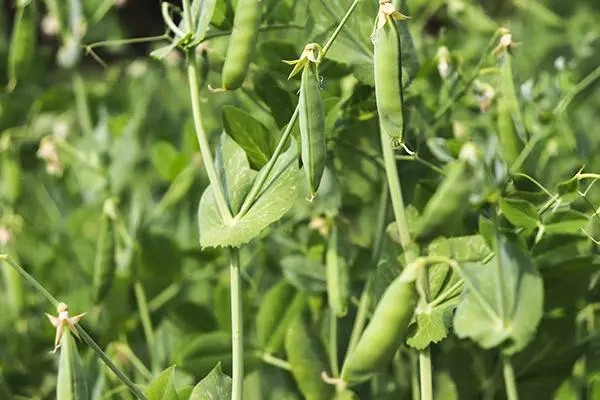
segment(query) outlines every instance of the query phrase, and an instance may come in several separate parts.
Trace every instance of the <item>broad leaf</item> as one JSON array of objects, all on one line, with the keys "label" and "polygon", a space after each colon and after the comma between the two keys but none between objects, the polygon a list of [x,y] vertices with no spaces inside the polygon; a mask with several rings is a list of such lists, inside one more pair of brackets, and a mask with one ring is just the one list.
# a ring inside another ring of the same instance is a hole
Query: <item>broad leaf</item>
[{"label": "broad leaf", "polygon": [[462,263],[459,268],[465,283],[465,292],[454,317],[454,329],[459,338],[470,338],[486,349],[502,345],[505,352],[511,354],[520,351],[531,339],[541,318],[543,310],[543,286],[541,277],[534,267],[528,255],[501,235],[498,239],[497,255],[486,266],[479,263]]},{"label": "broad leaf", "polygon": [[530,203],[524,200],[510,198],[502,198],[500,201],[500,208],[505,217],[516,227],[522,227],[529,230],[534,229],[538,223],[538,216],[537,209]]},{"label": "broad leaf", "polygon": [[323,292],[327,290],[326,279],[326,269],[322,262],[296,254],[287,256],[280,261],[283,273],[287,280],[298,289],[313,292]]},{"label": "broad leaf", "polygon": [[[296,197],[296,177],[298,172],[296,146],[293,140],[287,151],[278,158],[257,199],[244,216],[227,223],[223,221],[218,209],[210,186],[206,188],[200,201],[198,214],[200,234],[200,243],[202,247],[232,246],[237,247],[248,242],[257,236],[268,226],[279,219],[288,211]],[[223,168],[228,168],[226,175],[236,182],[236,186],[226,185],[232,193],[227,194],[233,205],[238,204],[243,190],[240,188],[249,188],[252,183],[250,180],[253,175],[247,160],[239,155],[242,151],[239,147],[235,152],[236,164],[228,158],[227,163]],[[263,169],[259,172],[258,178],[267,172]],[[239,176],[245,176],[244,180],[240,180]],[[227,145],[232,148],[238,145]]]},{"label": "broad leaf", "polygon": [[148,400],[178,400],[176,389],[174,385],[175,366],[171,366],[165,370],[149,384],[144,393],[147,396]]},{"label": "broad leaf", "polygon": [[443,305],[431,308],[425,311],[416,313],[416,323],[414,329],[407,339],[407,344],[417,349],[424,349],[432,343],[437,343],[446,338],[448,334],[448,329],[451,324],[453,311],[457,301],[452,302],[445,302]]},{"label": "broad leaf", "polygon": [[195,386],[189,400],[227,400],[231,399],[232,386],[232,382],[231,378],[223,373],[220,361],[212,371]]},{"label": "broad leaf", "polygon": [[587,224],[589,220],[588,216],[577,211],[571,210],[561,210],[551,214],[543,220],[544,228],[544,232],[547,234],[561,234],[565,235],[570,234],[581,234],[582,230]]},{"label": "broad leaf", "polygon": [[268,129],[263,124],[241,109],[231,106],[225,106],[223,109],[223,125],[226,132],[245,152],[251,167],[256,170],[262,168],[268,161],[277,145],[276,136],[270,133]]}]

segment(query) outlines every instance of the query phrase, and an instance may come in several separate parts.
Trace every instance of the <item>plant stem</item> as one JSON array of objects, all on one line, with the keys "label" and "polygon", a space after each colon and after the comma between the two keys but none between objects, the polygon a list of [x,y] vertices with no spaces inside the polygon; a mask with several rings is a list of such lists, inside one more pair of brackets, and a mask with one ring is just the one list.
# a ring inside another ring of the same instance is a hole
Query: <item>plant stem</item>
[{"label": "plant stem", "polygon": [[419,378],[419,365],[417,356],[415,352],[411,352],[411,376],[412,400],[418,400],[421,398],[421,394]]},{"label": "plant stem", "polygon": [[287,371],[291,371],[291,365],[286,361],[267,353],[260,353],[260,356],[261,360],[267,364],[274,366]]},{"label": "plant stem", "polygon": [[221,217],[226,225],[230,224],[232,220],[232,216],[227,202],[216,170],[208,141],[202,125],[198,81],[197,74],[196,57],[193,57],[192,54],[188,54],[187,69],[194,124],[201,154],[210,183],[211,190]]},{"label": "plant stem", "polygon": [[76,111],[80,126],[84,134],[90,138],[93,134],[93,125],[89,108],[87,98],[84,81],[79,73],[74,73],[73,78],[73,84],[76,108]]},{"label": "plant stem", "polygon": [[242,302],[241,283],[239,259],[239,249],[232,247],[230,255],[231,313],[232,319],[232,354],[233,372],[232,400],[242,400],[243,392],[244,362],[243,329],[243,317]]},{"label": "plant stem", "polygon": [[[76,324],[75,326],[82,340],[102,359],[105,364],[129,389],[139,400],[147,400],[144,394],[137,387],[110,359],[79,324]],[[5,254],[0,254],[0,261],[4,261],[7,263],[18,272],[43,296],[55,307],[59,304],[58,300],[51,294],[31,275],[9,257]]]},{"label": "plant stem", "polygon": [[338,323],[337,318],[334,312],[330,308],[329,313],[329,318],[330,322],[329,331],[329,341],[330,365],[331,371],[334,377],[339,377],[338,347],[337,339],[338,331]]},{"label": "plant stem", "polygon": [[152,371],[155,375],[160,372],[160,367],[156,355],[157,346],[148,308],[148,304],[144,290],[140,282],[136,281],[134,284],[134,291],[141,321],[148,348],[148,354],[149,354],[152,367]]},{"label": "plant stem", "polygon": [[514,372],[509,356],[503,355],[503,373],[504,377],[506,394],[508,400],[519,400],[518,394]]},{"label": "plant stem", "polygon": [[419,374],[420,376],[421,400],[433,400],[432,383],[432,368],[431,361],[430,346],[429,346],[423,350],[419,351]]}]

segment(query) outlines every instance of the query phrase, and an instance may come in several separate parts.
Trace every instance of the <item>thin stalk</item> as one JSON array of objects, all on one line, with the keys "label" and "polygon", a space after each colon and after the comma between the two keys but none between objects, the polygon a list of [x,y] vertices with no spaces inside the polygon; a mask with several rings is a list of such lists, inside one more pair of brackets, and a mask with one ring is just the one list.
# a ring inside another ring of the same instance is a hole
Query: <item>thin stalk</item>
[{"label": "thin stalk", "polygon": [[126,356],[133,366],[144,378],[148,380],[152,380],[152,373],[148,369],[132,350],[127,344],[123,344],[119,346],[119,351]]},{"label": "thin stalk", "polygon": [[411,377],[412,399],[415,400],[420,400],[421,396],[420,384],[419,379],[419,371],[418,373],[419,368],[418,359],[414,352],[411,352]]},{"label": "thin stalk", "polygon": [[244,363],[243,328],[243,319],[242,300],[241,283],[239,259],[239,249],[232,247],[230,257],[231,305],[232,327],[232,361],[233,365],[232,374],[232,400],[242,400],[243,392]]},{"label": "thin stalk", "polygon": [[76,111],[80,126],[83,132],[87,136],[93,135],[93,125],[89,108],[88,103],[86,91],[84,82],[80,74],[76,72],[73,76],[73,87],[75,99]]},{"label": "thin stalk", "polygon": [[[81,325],[77,324],[75,326],[82,340],[102,359],[105,364],[129,389],[139,400],[147,400],[145,396],[140,390],[110,359],[86,332]],[[5,254],[0,254],[0,261],[4,261],[7,263],[18,272],[50,303],[55,307],[59,304],[58,300],[51,294],[31,275],[9,257]]]},{"label": "thin stalk", "polygon": [[600,65],[589,74],[582,80],[573,87],[560,102],[557,106],[555,110],[556,113],[560,113],[564,112],[575,97],[595,81],[595,80],[600,78]]},{"label": "thin stalk", "polygon": [[267,364],[271,365],[276,367],[287,371],[291,371],[292,369],[290,364],[286,361],[267,353],[261,353],[260,356],[261,360]]},{"label": "thin stalk", "polygon": [[226,225],[232,223],[232,216],[227,203],[214,163],[207,137],[203,127],[201,118],[199,90],[197,73],[196,58],[189,54],[188,55],[187,69],[194,124],[201,154],[210,183],[211,189],[218,209],[221,217]]},{"label": "thin stalk", "polygon": [[338,343],[337,339],[338,331],[338,322],[335,313],[330,310],[329,315],[330,325],[329,334],[329,338],[330,366],[332,373],[335,378],[339,376],[338,347]]},{"label": "thin stalk", "polygon": [[429,346],[423,350],[419,351],[419,377],[420,375],[421,400],[433,400],[432,383],[432,368],[431,361],[430,346]]},{"label": "thin stalk", "polygon": [[145,292],[140,282],[137,280],[134,284],[134,292],[144,333],[146,340],[153,373],[156,373],[160,372],[160,368],[156,354],[157,347],[153,328],[148,307],[148,303],[146,297]]},{"label": "thin stalk", "polygon": [[508,400],[517,400],[519,399],[513,367],[509,357],[503,354],[503,371],[505,386],[506,394]]}]

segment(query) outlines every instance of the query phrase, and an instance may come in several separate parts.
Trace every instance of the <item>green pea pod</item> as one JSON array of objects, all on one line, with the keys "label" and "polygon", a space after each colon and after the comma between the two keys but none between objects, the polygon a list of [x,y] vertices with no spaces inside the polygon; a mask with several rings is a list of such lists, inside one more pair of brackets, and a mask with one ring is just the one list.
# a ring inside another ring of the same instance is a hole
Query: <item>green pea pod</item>
[{"label": "green pea pod", "polygon": [[507,50],[503,56],[504,58],[500,69],[501,79],[501,97],[506,106],[507,110],[512,118],[516,132],[521,141],[526,141],[526,131],[520,107],[520,103],[513,79],[512,66],[512,58],[510,54]]},{"label": "green pea pod", "polygon": [[102,215],[100,222],[100,229],[97,241],[97,248],[95,260],[93,282],[93,286],[94,302],[99,303],[104,299],[111,289],[114,280],[116,267],[115,250],[115,234],[112,220],[108,215]]},{"label": "green pea pod", "polygon": [[386,366],[392,359],[396,351],[405,339],[409,324],[412,318],[418,297],[413,282],[406,282],[400,274],[385,291],[376,307],[374,314],[353,351],[348,356],[342,370],[341,377],[346,383],[351,384],[359,383],[368,379],[375,373]]},{"label": "green pea pod", "polygon": [[380,122],[382,128],[386,134],[400,142],[403,140],[404,126],[402,83],[401,52],[401,45],[396,24],[391,16],[386,16],[386,21],[384,25],[376,29],[373,36],[374,50],[374,72],[376,99],[377,108]]},{"label": "green pea pod", "polygon": [[22,2],[23,4],[18,6],[15,15],[12,34],[12,38],[8,58],[8,64],[7,68],[9,81],[9,91],[15,88],[18,79],[27,75],[30,71],[35,57],[37,40],[36,35],[36,11],[34,2]]},{"label": "green pea pod", "polygon": [[1,169],[2,169],[1,182],[2,193],[0,196],[2,197],[11,204],[15,203],[20,196],[22,191],[21,170],[20,165],[15,156],[7,151],[3,154]]},{"label": "green pea pod", "polygon": [[301,157],[311,193],[311,200],[315,196],[321,181],[324,171],[326,162],[327,152],[325,133],[325,117],[323,103],[321,97],[317,71],[314,63],[309,61],[303,70],[302,74],[299,101],[299,122],[301,138]]},{"label": "green pea pod", "polygon": [[85,372],[74,338],[69,330],[65,328],[61,343],[60,357],[56,391],[57,399],[66,400],[89,400],[87,382]]},{"label": "green pea pod", "polygon": [[460,218],[466,213],[468,206],[468,201],[471,190],[472,183],[471,170],[469,164],[464,160],[459,160],[451,166],[448,174],[426,205],[416,230],[415,236],[417,240],[425,241],[430,239],[446,226]]},{"label": "green pea pod", "polygon": [[333,224],[329,238],[326,256],[327,278],[327,288],[329,303],[331,308],[337,317],[342,317],[346,315],[348,307],[349,289],[349,281],[347,265],[344,260],[339,258],[339,248],[338,229],[336,224]]},{"label": "green pea pod", "polygon": [[261,0],[239,0],[236,10],[234,20],[234,24],[231,35],[223,69],[222,82],[223,89],[232,90],[239,88],[244,82],[256,45],[261,17]]},{"label": "green pea pod", "polygon": [[317,337],[310,332],[302,316],[298,315],[289,325],[285,340],[285,347],[291,367],[293,375],[305,399],[310,400],[330,400],[334,394],[334,387],[322,381],[321,373],[327,370],[327,363],[323,357],[325,350],[322,344]]}]

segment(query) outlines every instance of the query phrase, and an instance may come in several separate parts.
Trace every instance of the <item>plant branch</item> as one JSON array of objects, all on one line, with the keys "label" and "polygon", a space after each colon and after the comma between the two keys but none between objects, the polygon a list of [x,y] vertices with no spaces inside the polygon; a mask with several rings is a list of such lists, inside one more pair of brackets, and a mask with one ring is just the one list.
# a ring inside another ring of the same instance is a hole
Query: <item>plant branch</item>
[{"label": "plant branch", "polygon": [[232,337],[232,361],[233,365],[232,376],[233,383],[232,394],[232,400],[242,400],[243,392],[244,364],[243,324],[242,296],[241,287],[240,267],[239,262],[239,249],[233,247],[230,253],[230,281],[231,287],[230,291],[231,297]]},{"label": "plant branch", "polygon": [[505,355],[502,356],[503,367],[503,371],[505,386],[506,394],[508,400],[517,400],[519,399],[513,367],[509,357]]}]

